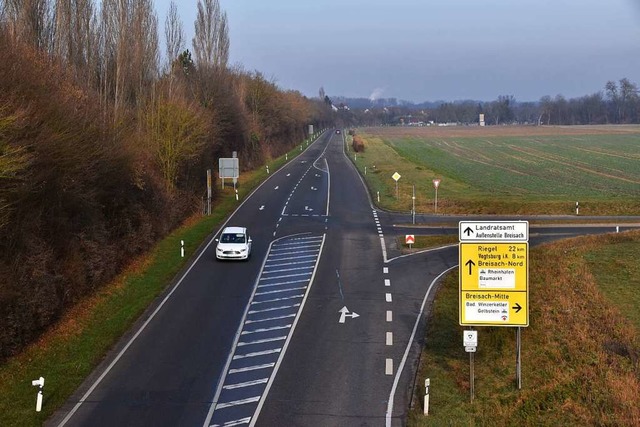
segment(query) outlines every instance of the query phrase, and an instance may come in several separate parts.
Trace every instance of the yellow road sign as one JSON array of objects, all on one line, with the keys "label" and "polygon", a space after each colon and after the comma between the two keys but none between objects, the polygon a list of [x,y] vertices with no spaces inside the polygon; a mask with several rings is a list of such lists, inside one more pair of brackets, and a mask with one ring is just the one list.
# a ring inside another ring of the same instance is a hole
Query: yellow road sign
[{"label": "yellow road sign", "polygon": [[[460,222],[459,265],[459,323],[465,326],[528,326],[529,321],[528,310],[528,241],[528,222]],[[513,241],[507,241],[503,235],[508,232],[517,234]],[[491,231],[494,241],[485,238],[483,229]]]},{"label": "yellow road sign", "polygon": [[484,325],[495,326],[528,326],[528,292],[524,291],[462,291],[460,297],[460,325],[473,325],[480,326]]},{"label": "yellow road sign", "polygon": [[460,243],[460,272],[461,290],[490,290],[494,289],[526,291],[528,279],[528,243],[504,243],[479,242],[475,243]]}]

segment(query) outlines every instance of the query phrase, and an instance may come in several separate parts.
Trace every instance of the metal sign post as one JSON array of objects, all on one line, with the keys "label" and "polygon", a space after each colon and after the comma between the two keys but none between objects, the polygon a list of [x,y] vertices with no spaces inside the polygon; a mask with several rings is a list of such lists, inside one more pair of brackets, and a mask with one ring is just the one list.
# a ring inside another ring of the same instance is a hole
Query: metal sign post
[{"label": "metal sign post", "polygon": [[516,330],[516,378],[517,390],[521,390],[522,386],[521,367],[521,327],[517,327]]},{"label": "metal sign post", "polygon": [[394,179],[396,186],[395,184],[396,190],[396,200],[398,197],[398,181],[401,177],[401,175],[397,172],[395,172],[392,176],[393,180]]},{"label": "metal sign post", "polygon": [[470,357],[470,401],[473,402],[475,392],[474,389],[474,383],[475,379],[474,372],[474,354],[476,350],[478,342],[478,331],[472,330],[465,330],[463,333],[463,344],[465,348],[465,351],[469,353]]},{"label": "metal sign post", "polygon": [[415,213],[416,215],[415,206],[415,198],[416,200],[415,193],[415,185],[413,185],[412,204],[412,224],[416,225],[415,224]]},{"label": "metal sign post", "polygon": [[433,183],[435,190],[435,212],[437,215],[437,200],[438,200],[437,196],[438,188],[440,184],[441,180],[439,179],[435,179],[434,178]]}]

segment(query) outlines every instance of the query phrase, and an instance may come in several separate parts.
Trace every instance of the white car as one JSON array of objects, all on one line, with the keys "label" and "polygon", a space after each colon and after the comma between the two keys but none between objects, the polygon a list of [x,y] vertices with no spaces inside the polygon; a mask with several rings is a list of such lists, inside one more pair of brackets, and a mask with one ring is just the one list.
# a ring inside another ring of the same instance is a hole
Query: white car
[{"label": "white car", "polygon": [[216,259],[236,259],[245,260],[249,258],[251,251],[252,240],[248,233],[246,228],[242,227],[225,227],[222,232],[219,239],[217,239],[216,254]]}]

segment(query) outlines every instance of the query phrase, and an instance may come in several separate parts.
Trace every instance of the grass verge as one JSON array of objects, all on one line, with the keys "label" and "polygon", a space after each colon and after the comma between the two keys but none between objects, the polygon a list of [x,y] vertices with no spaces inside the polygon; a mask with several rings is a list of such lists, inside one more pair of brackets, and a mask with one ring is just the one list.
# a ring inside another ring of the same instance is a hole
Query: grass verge
[{"label": "grass verge", "polygon": [[[522,368],[523,388],[519,392],[515,387],[515,332],[513,328],[486,327],[478,328],[479,347],[475,357],[475,400],[471,404],[469,393],[469,357],[463,350],[461,337],[463,328],[458,325],[458,273],[451,274],[446,278],[437,294],[433,314],[429,320],[414,401],[416,405],[410,411],[409,426],[469,425],[496,426],[508,425],[549,426],[602,425],[631,426],[640,425],[640,368],[638,360],[640,353],[640,330],[619,298],[627,298],[632,281],[623,289],[605,290],[611,280],[599,263],[616,264],[614,278],[632,274],[637,280],[637,255],[640,251],[640,231],[624,233],[582,237],[533,248],[530,253],[530,326],[522,329]],[[430,416],[423,417],[422,403],[424,378],[430,378]],[[629,304],[638,306],[640,296],[633,296]]]},{"label": "grass verge", "polygon": [[[253,189],[267,178],[266,168],[243,173],[239,180],[238,193],[240,202],[235,200],[235,192],[228,185],[212,208],[212,215],[208,217],[197,215],[191,218],[161,241],[145,256],[132,261],[128,269],[93,295],[83,300],[66,313],[60,321],[20,354],[8,360],[0,366],[0,426],[39,426],[65,402],[102,359],[106,353],[132,325],[152,302],[164,291],[174,278],[185,266],[203,241],[210,235]],[[35,401],[37,390],[30,381],[41,376],[45,377],[43,412],[35,413]],[[288,153],[268,163],[270,171],[274,172],[291,160],[302,152],[299,145]],[[180,257],[180,240],[185,241],[185,258]]]}]

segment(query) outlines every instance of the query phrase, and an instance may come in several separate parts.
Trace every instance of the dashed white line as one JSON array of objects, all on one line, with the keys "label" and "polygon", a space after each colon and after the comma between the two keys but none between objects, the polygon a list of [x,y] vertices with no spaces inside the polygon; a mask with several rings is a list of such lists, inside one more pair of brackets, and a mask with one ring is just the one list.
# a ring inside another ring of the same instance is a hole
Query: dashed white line
[{"label": "dashed white line", "polygon": [[392,322],[393,320],[393,314],[391,310],[387,310],[386,313],[386,321],[388,322]]},{"label": "dashed white line", "polygon": [[392,346],[393,344],[393,333],[391,332],[386,332],[386,346]]},{"label": "dashed white line", "polygon": [[391,286],[391,282],[390,279],[384,279],[384,283],[385,287],[389,287]]},{"label": "dashed white line", "polygon": [[391,293],[387,293],[386,292],[385,297],[386,302],[392,302],[392,295]]},{"label": "dashed white line", "polygon": [[385,375],[393,375],[393,360],[389,358],[387,358],[385,362]]},{"label": "dashed white line", "polygon": [[383,274],[388,274],[389,270],[388,267],[383,267]]}]

